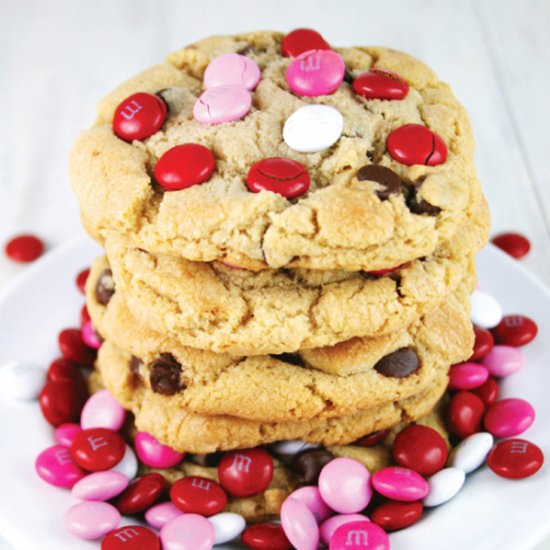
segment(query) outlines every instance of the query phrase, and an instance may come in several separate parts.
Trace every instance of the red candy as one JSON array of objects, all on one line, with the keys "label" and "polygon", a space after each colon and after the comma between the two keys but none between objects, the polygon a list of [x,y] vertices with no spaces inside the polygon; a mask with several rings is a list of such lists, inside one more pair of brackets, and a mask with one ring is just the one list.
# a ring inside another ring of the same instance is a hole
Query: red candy
[{"label": "red candy", "polygon": [[536,336],[538,332],[538,328],[535,322],[529,318],[521,315],[507,315],[502,318],[500,323],[492,330],[495,340],[499,344],[517,347],[525,345],[532,341]]},{"label": "red candy", "polygon": [[377,506],[370,514],[370,520],[381,527],[386,531],[396,531],[407,527],[413,524],[421,517],[423,510],[422,502],[418,501],[412,502],[407,502],[387,501]]},{"label": "red candy", "polygon": [[223,488],[216,482],[203,477],[195,476],[189,476],[176,481],[173,485],[170,491],[170,498],[174,505],[186,513],[193,513],[202,515],[207,517],[221,512],[225,507],[227,503],[227,495]]},{"label": "red candy", "polygon": [[89,268],[83,270],[79,273],[78,274],[76,278],[76,284],[77,288],[81,291],[82,294],[85,294],[85,286],[90,272]]},{"label": "red candy", "polygon": [[490,352],[494,345],[494,340],[493,336],[490,331],[480,327],[474,326],[475,340],[473,352],[469,360],[472,361],[476,361],[483,358]]},{"label": "red candy", "polygon": [[113,122],[113,130],[118,137],[126,141],[130,142],[134,140],[143,140],[155,134],[162,126],[165,120],[167,112],[167,107],[163,100],[157,96],[149,93],[139,92],[128,97],[119,104],[115,112]]},{"label": "red candy", "polygon": [[388,137],[386,143],[387,150],[395,160],[405,165],[413,165],[418,164],[423,165],[434,166],[445,162],[447,154],[447,148],[441,137],[430,130],[425,126],[418,124],[407,124],[391,132]]},{"label": "red candy", "polygon": [[154,171],[154,175],[155,179],[160,186],[167,191],[174,191],[184,189],[207,181],[213,173],[215,162],[214,156],[210,149],[202,145],[194,143],[188,143],[173,147],[163,154],[156,164]]},{"label": "red candy", "polygon": [[504,233],[494,237],[492,243],[514,258],[519,259],[527,255],[530,251],[531,245],[528,239],[522,235],[510,232],[511,233]]},{"label": "red candy", "polygon": [[58,340],[59,348],[63,357],[77,363],[79,366],[92,367],[95,360],[95,352],[85,345],[82,339],[80,329],[65,329],[59,333]]},{"label": "red candy", "polygon": [[307,51],[314,50],[332,49],[330,46],[317,31],[306,28],[300,28],[292,31],[285,36],[281,44],[282,53],[286,57],[296,57]]},{"label": "red candy", "polygon": [[249,188],[252,192],[259,192],[263,190],[277,193],[287,198],[294,198],[303,195],[308,191],[310,184],[310,178],[307,169],[299,163],[291,159],[279,157],[274,157],[261,160],[253,165],[248,173],[246,181]]},{"label": "red candy", "polygon": [[79,386],[84,398],[88,396],[88,388],[84,377],[77,364],[65,358],[60,358],[53,361],[50,365],[47,372],[47,379],[52,381],[67,380],[74,382]]},{"label": "red candy", "polygon": [[148,508],[159,499],[164,489],[165,481],[162,475],[155,473],[149,473],[134,480],[131,484],[122,494],[117,497],[113,503],[122,515],[132,515],[140,513]]},{"label": "red candy", "polygon": [[482,400],[476,395],[468,391],[458,391],[451,399],[448,408],[447,415],[450,431],[455,435],[462,439],[480,431],[485,408]]},{"label": "red candy", "polygon": [[446,463],[448,455],[448,448],[446,442],[438,432],[431,428],[420,425],[410,425],[398,433],[393,443],[392,452],[394,458],[399,465],[413,470],[422,475],[427,476],[431,475],[442,469]]},{"label": "red candy", "polygon": [[389,432],[389,430],[381,430],[383,431],[374,432],[361,438],[353,443],[353,445],[361,446],[366,447],[374,446],[376,445],[385,439]]},{"label": "red candy", "polygon": [[161,542],[159,537],[151,530],[145,527],[137,525],[127,525],[111,531],[103,540],[101,544],[101,550],[161,550]]},{"label": "red candy", "polygon": [[239,497],[248,497],[261,493],[268,487],[272,480],[273,476],[273,461],[269,453],[262,449],[255,448],[247,450],[237,451],[226,453],[221,460],[218,467],[218,472],[220,483],[232,496]]},{"label": "red candy", "polygon": [[122,459],[125,453],[126,447],[124,440],[117,432],[106,428],[90,428],[82,431],[76,436],[71,447],[71,454],[76,463],[85,470],[92,472],[102,471],[107,470],[117,465]]},{"label": "red candy", "polygon": [[87,322],[91,320],[88,310],[86,305],[83,305],[80,314],[80,322],[81,326],[84,326]]},{"label": "red candy", "polygon": [[398,75],[386,69],[375,67],[360,75],[353,81],[353,88],[356,93],[368,99],[401,100],[405,98],[409,90],[409,84]]},{"label": "red candy", "polygon": [[32,262],[42,255],[44,251],[44,243],[39,238],[32,235],[19,235],[6,243],[5,248],[5,252],[8,257],[14,261],[23,263]]},{"label": "red candy", "polygon": [[67,379],[61,379],[47,381],[39,395],[39,403],[43,416],[52,426],[56,427],[62,424],[78,422],[80,417],[81,412],[86,400],[86,395],[83,391],[81,386],[75,381]]},{"label": "red candy", "polygon": [[530,476],[537,472],[543,464],[544,460],[544,456],[539,447],[528,441],[521,439],[508,439],[497,444],[490,452],[487,458],[487,464],[497,475],[510,479],[522,479]]},{"label": "red candy", "polygon": [[254,550],[290,550],[292,547],[281,525],[273,523],[259,523],[250,526],[241,534],[242,541],[245,546]]},{"label": "red candy", "polygon": [[489,378],[483,385],[471,391],[478,396],[486,407],[490,406],[497,401],[499,393],[499,389],[498,384],[494,378]]}]

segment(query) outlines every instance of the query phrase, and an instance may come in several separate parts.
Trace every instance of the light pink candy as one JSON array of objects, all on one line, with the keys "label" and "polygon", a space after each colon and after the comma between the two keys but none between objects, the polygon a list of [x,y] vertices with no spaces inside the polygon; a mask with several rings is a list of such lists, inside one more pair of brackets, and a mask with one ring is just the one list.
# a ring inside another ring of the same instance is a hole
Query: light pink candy
[{"label": "light pink candy", "polygon": [[520,349],[511,346],[499,345],[495,345],[489,353],[483,358],[482,363],[489,371],[493,376],[500,377],[506,377],[522,369],[525,364],[525,357],[523,353]]},{"label": "light pink candy", "polygon": [[324,544],[328,545],[331,538],[334,533],[338,527],[345,524],[350,522],[363,521],[370,521],[368,517],[361,514],[347,514],[343,515],[337,515],[330,518],[325,521],[320,527],[320,532],[321,540]]},{"label": "light pink candy", "polygon": [[119,472],[111,471],[103,471],[90,474],[80,480],[73,486],[72,491],[73,496],[79,500],[92,501],[106,501],[122,493],[127,487],[129,483],[128,478]]},{"label": "light pink candy", "polygon": [[179,516],[166,523],[161,530],[160,534],[163,550],[211,550],[214,543],[214,529],[210,522],[204,517],[197,514],[190,513]]},{"label": "light pink candy", "polygon": [[134,441],[135,445],[135,450],[138,457],[145,465],[155,468],[169,468],[179,463],[184,456],[184,453],[177,452],[168,446],[162,444],[153,436],[146,432],[138,432],[135,437]]},{"label": "light pink candy", "polygon": [[85,404],[81,414],[81,420],[80,424],[82,429],[98,427],[102,427],[118,431],[122,426],[124,422],[126,414],[125,410],[119,405],[111,394],[106,390],[101,390],[90,397]]},{"label": "light pink candy", "polygon": [[486,413],[484,419],[485,428],[493,435],[497,437],[512,437],[523,433],[533,424],[535,417],[535,410],[528,402],[522,399],[514,398],[509,398],[500,400],[493,404]]},{"label": "light pink candy", "polygon": [[334,533],[330,541],[329,550],[390,550],[390,545],[389,538],[385,531],[379,526],[373,523],[366,521],[350,522],[339,527]]},{"label": "light pink candy", "polygon": [[230,85],[225,85],[205,90],[197,100],[193,109],[193,114],[196,120],[202,123],[209,124],[218,124],[238,120],[245,116],[249,111],[251,107],[251,93],[243,87]]},{"label": "light pink candy", "polygon": [[173,519],[182,515],[184,513],[171,502],[163,502],[163,503],[155,505],[148,509],[145,514],[145,519],[149,525],[157,529],[161,529],[164,525]]},{"label": "light pink candy", "polygon": [[372,495],[372,490],[370,484],[370,474],[366,467],[359,462],[349,458],[336,458],[323,467],[320,474],[318,484],[321,495],[326,504],[335,511],[344,514],[355,513],[364,509],[368,504]]},{"label": "light pink candy", "polygon": [[56,445],[46,449],[40,453],[35,462],[35,468],[37,473],[43,480],[52,485],[65,488],[72,488],[76,482],[83,478],[86,474],[72,459],[69,449],[60,445]]},{"label": "light pink candy", "polygon": [[333,93],[340,85],[343,80],[345,72],[345,62],[339,54],[331,50],[311,50],[301,54],[288,65],[286,73],[286,80],[291,90],[298,95],[303,96],[319,96]]},{"label": "light pink candy", "polygon": [[257,85],[260,79],[261,72],[258,66],[253,60],[246,56],[235,53],[226,53],[215,58],[207,65],[203,78],[203,84],[206,89],[226,85],[233,85],[243,87],[249,90],[253,90]]},{"label": "light pink candy", "polygon": [[121,518],[120,514],[116,508],[110,504],[103,502],[83,502],[74,505],[65,512],[64,519],[64,525],[66,530],[77,537],[87,540],[95,540],[102,537],[117,527],[120,522]]},{"label": "light pink candy", "polygon": [[372,484],[376,491],[389,498],[395,500],[408,502],[423,499],[429,492],[429,484],[422,476],[410,469],[396,466],[390,466],[377,471],[372,478]]},{"label": "light pink candy", "polygon": [[96,350],[100,348],[101,342],[98,337],[92,325],[91,321],[87,321],[83,326],[81,330],[81,334],[83,342],[89,347]]},{"label": "light pink candy", "polygon": [[319,543],[319,529],[314,515],[304,503],[292,497],[287,497],[281,508],[280,515],[282,527],[287,537],[294,547],[304,550],[317,550]]},{"label": "light pink candy", "polygon": [[482,365],[471,362],[466,362],[452,366],[450,373],[449,389],[454,389],[467,390],[479,387],[488,379],[489,375],[488,369]]},{"label": "light pink candy", "polygon": [[73,442],[75,438],[82,430],[78,424],[69,423],[63,424],[57,427],[54,434],[54,437],[57,444],[66,447],[71,447]]},{"label": "light pink candy", "polygon": [[305,504],[314,516],[318,524],[323,522],[334,513],[323,500],[317,486],[305,486],[296,490],[292,493],[289,496],[298,500]]}]

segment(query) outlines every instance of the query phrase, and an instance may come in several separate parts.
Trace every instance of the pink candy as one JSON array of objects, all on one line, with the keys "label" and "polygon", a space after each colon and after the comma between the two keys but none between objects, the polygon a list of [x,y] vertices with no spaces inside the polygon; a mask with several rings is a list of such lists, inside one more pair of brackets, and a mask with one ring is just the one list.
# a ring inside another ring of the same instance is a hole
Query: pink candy
[{"label": "pink candy", "polygon": [[125,420],[126,412],[116,401],[112,395],[106,390],[101,390],[90,397],[85,404],[81,414],[81,425],[82,429],[98,427],[102,427],[117,431],[121,428]]},{"label": "pink candy", "polygon": [[316,519],[317,523],[321,523],[333,514],[333,512],[325,503],[322,498],[318,487],[312,486],[304,486],[291,493],[290,497],[297,499],[306,505]]},{"label": "pink candy", "polygon": [[213,59],[208,65],[204,73],[203,80],[203,85],[207,89],[225,85],[233,85],[242,87],[252,91],[258,84],[260,77],[260,70],[257,64],[253,60],[246,56],[235,53],[227,53],[219,56]]},{"label": "pink candy", "polygon": [[449,389],[467,390],[479,387],[489,378],[489,371],[485,366],[470,362],[458,364],[453,366],[450,371]]},{"label": "pink candy", "polygon": [[288,65],[286,73],[286,80],[291,90],[298,95],[303,96],[319,96],[333,93],[340,85],[343,80],[345,72],[345,64],[341,56],[337,53],[331,50],[311,50],[301,54]]},{"label": "pink candy", "polygon": [[96,333],[92,325],[91,321],[87,321],[83,326],[81,330],[81,334],[83,342],[89,347],[96,350],[100,348],[101,342]]},{"label": "pink candy", "polygon": [[390,466],[377,471],[372,478],[372,486],[382,495],[394,500],[408,502],[423,499],[429,492],[429,486],[426,480],[417,473],[410,469],[396,466]]},{"label": "pink candy", "polygon": [[368,521],[359,521],[357,522],[350,522],[343,525],[338,528],[330,539],[329,550],[346,550],[350,549],[357,550],[389,550],[390,546],[389,539],[385,531],[379,526]]},{"label": "pink candy", "polygon": [[354,513],[363,510],[369,502],[372,495],[372,490],[370,486],[370,474],[366,467],[359,462],[349,458],[336,458],[323,467],[320,474],[318,483],[321,496],[327,505],[337,512],[344,514]]},{"label": "pink candy", "polygon": [[78,537],[87,540],[95,540],[102,537],[117,527],[120,522],[121,516],[117,509],[113,506],[104,502],[83,502],[74,505],[68,509],[64,516],[64,525],[66,530]]},{"label": "pink candy", "polygon": [[44,450],[37,458],[35,464],[36,471],[43,480],[52,485],[65,488],[72,488],[76,482],[84,477],[85,473],[72,459],[69,449],[60,445],[55,445]]},{"label": "pink candy", "polygon": [[166,524],[176,517],[183,515],[183,512],[176,507],[172,502],[162,502],[164,503],[157,504],[148,509],[145,514],[145,519],[149,525],[157,529],[161,529]]},{"label": "pink candy", "polygon": [[350,522],[363,521],[371,521],[366,516],[359,514],[348,514],[344,515],[337,515],[325,520],[320,527],[320,532],[321,540],[324,544],[328,545],[331,538],[334,533],[340,526]]},{"label": "pink candy", "polygon": [[214,543],[214,529],[210,522],[204,517],[196,514],[182,514],[164,525],[161,530],[160,534],[163,550],[211,550]]},{"label": "pink candy", "polygon": [[314,515],[304,503],[292,497],[288,497],[284,502],[281,508],[280,515],[282,526],[287,537],[294,547],[304,550],[317,550],[319,543],[319,529]]},{"label": "pink candy", "polygon": [[109,500],[123,492],[127,487],[129,482],[128,478],[119,472],[111,471],[94,472],[78,481],[72,488],[72,493],[75,498],[88,501],[104,501]]},{"label": "pink candy", "polygon": [[162,444],[153,436],[146,432],[138,432],[134,438],[135,448],[138,458],[146,465],[155,468],[163,469],[172,467],[179,463],[183,458],[185,454],[176,451],[169,447]]},{"label": "pink candy", "polygon": [[488,410],[485,415],[484,422],[485,428],[492,434],[497,437],[512,437],[523,433],[533,424],[535,417],[535,412],[532,406],[524,400],[516,398],[509,398],[500,400],[493,404]]},{"label": "pink candy", "polygon": [[252,101],[250,92],[241,86],[227,85],[210,88],[203,92],[196,102],[193,109],[193,114],[196,120],[202,123],[209,124],[216,124],[238,120],[246,115],[250,111]]},{"label": "pink candy", "polygon": [[498,377],[506,377],[522,369],[525,365],[525,357],[523,353],[520,349],[511,346],[499,345],[495,345],[489,353],[483,358],[482,363],[488,370],[491,375]]},{"label": "pink candy", "polygon": [[69,423],[60,425],[56,429],[54,435],[56,443],[64,447],[71,447],[73,442],[76,437],[82,430],[78,424]]}]

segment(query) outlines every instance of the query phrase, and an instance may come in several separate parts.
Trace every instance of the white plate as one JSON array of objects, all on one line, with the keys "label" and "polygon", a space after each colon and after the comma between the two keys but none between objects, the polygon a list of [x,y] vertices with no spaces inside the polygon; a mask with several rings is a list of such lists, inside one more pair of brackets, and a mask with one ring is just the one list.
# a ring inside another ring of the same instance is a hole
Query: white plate
[{"label": "white plate", "polygon": [[[514,550],[532,548],[550,531],[550,468],[546,464],[534,477],[520,481],[510,481],[498,477],[486,468],[469,476],[462,492],[452,501],[427,513],[417,525],[391,535],[392,550],[429,549],[507,549]],[[69,492],[46,485],[34,472],[34,459],[42,449],[53,444],[53,432],[42,419],[37,403],[21,403],[2,398],[0,404],[0,533],[18,550],[99,549],[98,543],[80,541],[65,533],[62,527],[62,514],[74,501]],[[0,364],[13,359],[32,360],[46,367],[57,354],[57,334],[63,327],[76,326],[83,300],[74,283],[75,275],[101,252],[90,240],[79,240],[60,247],[29,268],[0,298]],[[525,313],[539,324],[539,337],[524,349],[528,359],[526,368],[502,384],[503,395],[527,398],[537,410],[537,420],[525,436],[540,446],[550,456],[550,431],[547,427],[550,416],[550,321],[550,293],[517,263],[495,248],[489,247],[478,256],[479,280],[482,288],[497,298],[507,313]]]}]

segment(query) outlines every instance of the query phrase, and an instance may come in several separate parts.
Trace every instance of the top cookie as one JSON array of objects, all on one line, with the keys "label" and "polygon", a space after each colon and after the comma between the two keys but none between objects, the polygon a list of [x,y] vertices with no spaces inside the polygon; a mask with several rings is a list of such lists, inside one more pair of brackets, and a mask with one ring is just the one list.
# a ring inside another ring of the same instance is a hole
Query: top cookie
[{"label": "top cookie", "polygon": [[156,253],[172,253],[194,261],[218,260],[249,269],[290,267],[376,271],[394,267],[432,253],[442,241],[448,240],[465,220],[465,211],[477,187],[473,163],[473,142],[468,117],[447,86],[424,64],[406,54],[382,48],[341,48],[304,53],[294,59],[308,43],[300,43],[300,35],[262,32],[227,37],[211,37],[171,54],[165,64],[154,66],[120,86],[101,102],[95,126],[79,135],[70,160],[71,177],[87,230],[101,243],[112,230],[128,235],[135,245]]}]

